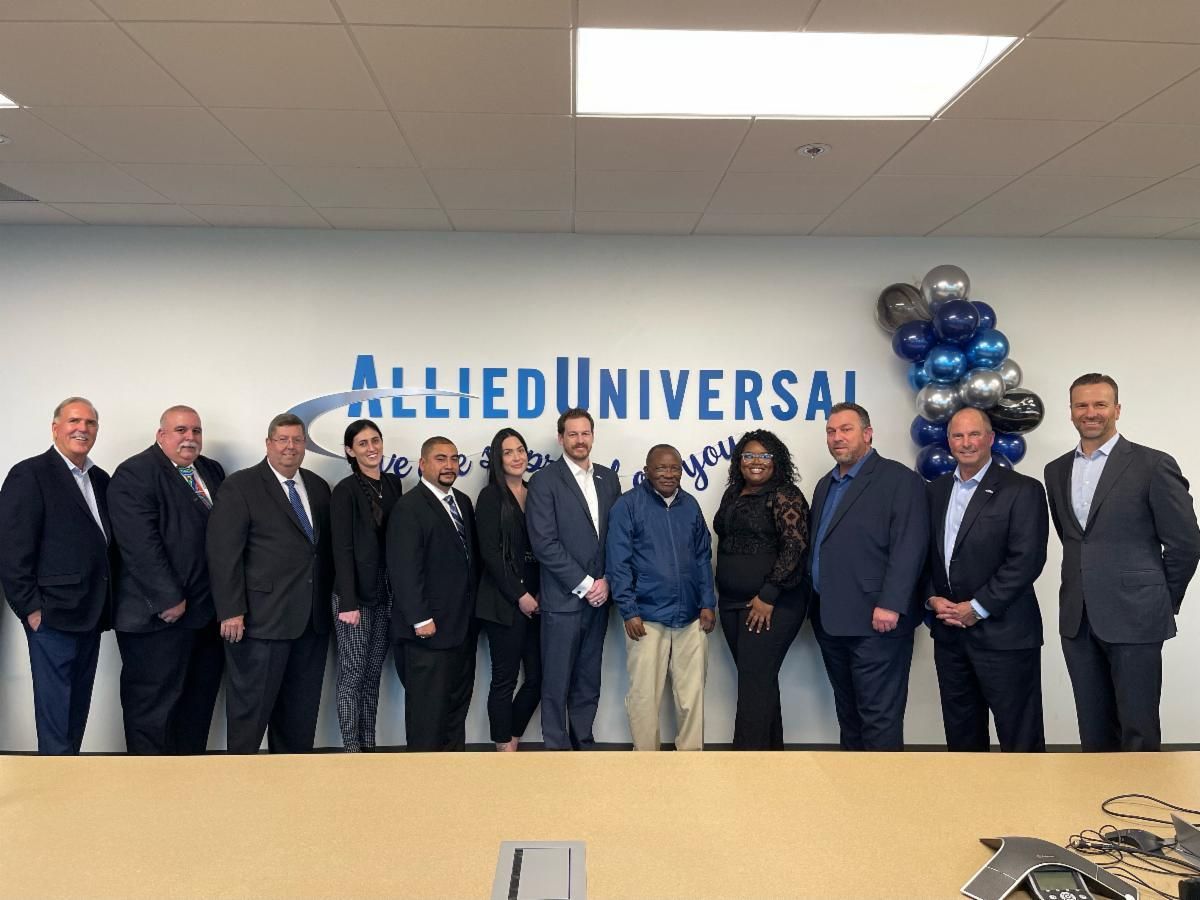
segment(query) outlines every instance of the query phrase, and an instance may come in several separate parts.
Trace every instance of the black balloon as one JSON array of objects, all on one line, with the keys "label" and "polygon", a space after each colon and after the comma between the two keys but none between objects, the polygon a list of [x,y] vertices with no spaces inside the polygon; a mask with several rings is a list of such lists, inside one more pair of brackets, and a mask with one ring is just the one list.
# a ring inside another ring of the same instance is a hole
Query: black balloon
[{"label": "black balloon", "polygon": [[932,319],[929,307],[919,289],[909,284],[897,283],[888,286],[880,294],[877,301],[876,316],[878,324],[890,333],[894,333],[899,326],[907,322]]},{"label": "black balloon", "polygon": [[995,431],[1001,431],[1013,434],[1025,434],[1035,429],[1042,422],[1045,412],[1044,404],[1037,394],[1025,388],[1017,388],[1007,392],[999,402],[987,411]]}]

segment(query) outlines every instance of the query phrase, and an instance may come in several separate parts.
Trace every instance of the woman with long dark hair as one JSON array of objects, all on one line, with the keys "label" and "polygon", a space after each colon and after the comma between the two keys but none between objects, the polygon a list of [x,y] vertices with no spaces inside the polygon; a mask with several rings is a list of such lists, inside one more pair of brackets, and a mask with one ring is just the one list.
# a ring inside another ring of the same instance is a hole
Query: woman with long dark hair
[{"label": "woman with long dark hair", "polygon": [[[528,452],[524,438],[512,428],[502,428],[491,441],[487,485],[481,490],[476,503],[476,523],[483,565],[476,611],[488,636],[492,665],[492,675],[487,706],[492,740],[499,751],[514,751],[540,701],[541,677],[539,610],[539,565],[531,552],[524,514]],[[522,665],[525,678],[519,690],[515,690]]]},{"label": "woman with long dark hair", "polygon": [[756,750],[784,749],[778,675],[787,652],[803,623],[807,605],[802,583],[807,534],[808,502],[797,484],[797,474],[788,448],[770,431],[754,429],[740,438],[732,453],[727,486],[713,524],[719,539],[716,572],[721,626],[737,668],[738,684],[733,749]]},{"label": "woman with long dark hair", "polygon": [[402,481],[398,475],[382,472],[383,442],[379,427],[371,420],[361,419],[349,424],[344,433],[344,451],[353,473],[333,487],[330,508],[331,531],[335,569],[334,620],[338,659],[337,714],[346,752],[371,751],[375,746],[375,728],[381,672],[390,643],[392,594],[386,566],[384,538],[388,516],[402,493]]}]

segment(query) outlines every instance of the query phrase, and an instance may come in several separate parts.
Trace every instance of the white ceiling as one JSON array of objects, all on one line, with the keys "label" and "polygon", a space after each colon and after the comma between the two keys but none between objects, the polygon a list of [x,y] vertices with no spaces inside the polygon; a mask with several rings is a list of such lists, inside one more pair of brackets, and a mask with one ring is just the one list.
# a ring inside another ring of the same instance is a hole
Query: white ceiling
[{"label": "white ceiling", "polygon": [[[1200,239],[1200,0],[569,0],[0,0],[0,91],[25,107],[0,111],[0,181],[40,202],[0,202],[0,223],[23,223],[688,234],[1097,236]],[[574,26],[1012,34],[1026,39],[930,121],[574,118],[571,111]],[[800,158],[794,148],[810,142],[829,143],[833,150],[816,160]]]}]

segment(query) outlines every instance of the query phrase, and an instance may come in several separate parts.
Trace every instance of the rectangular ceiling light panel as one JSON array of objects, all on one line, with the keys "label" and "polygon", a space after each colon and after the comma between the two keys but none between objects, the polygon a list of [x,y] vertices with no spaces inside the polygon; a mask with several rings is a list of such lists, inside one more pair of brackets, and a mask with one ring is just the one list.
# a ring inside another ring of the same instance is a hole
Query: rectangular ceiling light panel
[{"label": "rectangular ceiling light panel", "polygon": [[576,112],[581,115],[678,116],[776,116],[842,118],[931,117],[1015,42],[1016,37],[948,35],[690,31],[580,28],[577,37]]}]

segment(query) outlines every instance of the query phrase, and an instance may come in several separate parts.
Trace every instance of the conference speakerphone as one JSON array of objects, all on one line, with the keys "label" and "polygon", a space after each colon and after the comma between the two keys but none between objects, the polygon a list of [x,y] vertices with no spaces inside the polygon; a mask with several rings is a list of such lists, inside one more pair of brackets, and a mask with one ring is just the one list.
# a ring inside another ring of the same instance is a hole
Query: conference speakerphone
[{"label": "conference speakerphone", "polygon": [[1121,900],[1138,900],[1138,889],[1082,856],[1048,841],[1028,837],[1009,836],[1000,838],[981,838],[981,843],[998,851],[961,889],[962,894],[975,900],[1002,900],[1022,886],[1038,900],[1095,900],[1099,898],[1117,898]]},{"label": "conference speakerphone", "polygon": [[586,900],[585,844],[581,841],[506,841],[501,844],[493,885],[492,900]]}]

